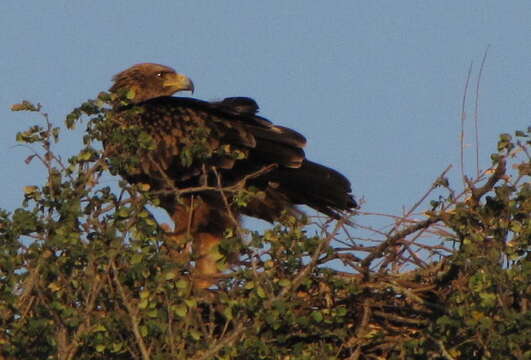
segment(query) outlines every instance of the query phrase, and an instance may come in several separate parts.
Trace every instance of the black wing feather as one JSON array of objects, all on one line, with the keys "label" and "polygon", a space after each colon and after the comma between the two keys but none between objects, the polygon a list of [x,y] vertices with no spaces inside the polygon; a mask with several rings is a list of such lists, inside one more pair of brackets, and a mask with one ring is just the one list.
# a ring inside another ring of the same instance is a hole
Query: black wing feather
[{"label": "black wing feather", "polygon": [[[283,210],[297,204],[305,204],[325,214],[338,218],[342,212],[358,207],[351,194],[350,182],[337,171],[305,159],[303,148],[307,142],[304,136],[293,130],[283,127],[274,125],[268,120],[257,115],[258,106],[253,99],[240,97],[225,99],[219,102],[207,102],[192,98],[178,97],[160,97],[138,104],[145,109],[142,116],[147,124],[152,116],[156,119],[162,118],[165,125],[160,127],[157,131],[166,132],[168,127],[182,128],[185,136],[188,130],[203,126],[211,130],[209,141],[216,146],[232,146],[242,150],[247,156],[240,159],[226,159],[214,156],[204,163],[222,168],[224,185],[231,185],[248,175],[274,163],[279,166],[248,183],[260,189],[267,195],[262,200],[252,202],[241,212],[271,221]],[[180,160],[175,158],[167,172],[175,179],[186,180],[175,185],[178,187],[198,185],[200,163],[187,167],[182,167]]]}]

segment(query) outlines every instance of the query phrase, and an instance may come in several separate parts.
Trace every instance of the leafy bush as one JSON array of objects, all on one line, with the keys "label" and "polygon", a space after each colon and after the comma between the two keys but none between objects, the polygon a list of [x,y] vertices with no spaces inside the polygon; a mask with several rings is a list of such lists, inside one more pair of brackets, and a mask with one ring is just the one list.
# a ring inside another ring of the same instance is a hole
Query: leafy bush
[{"label": "leafy bush", "polygon": [[[209,290],[194,289],[190,278],[195,260],[185,244],[171,243],[171,236],[146,207],[157,206],[157,196],[141,184],[133,187],[120,180],[118,187],[107,186],[100,180],[117,166],[97,144],[100,132],[106,129],[108,98],[103,93],[98,100],[85,103],[67,118],[68,128],[77,125],[83,115],[89,121],[84,147],[65,163],[53,151],[53,144],[59,140],[59,128],[53,127],[39,106],[24,102],[12,108],[41,113],[45,126],[34,126],[16,136],[19,142],[39,144],[43,151],[31,155],[27,161],[40,160],[48,174],[46,184],[26,186],[22,206],[12,212],[0,210],[0,358],[5,359],[435,359],[530,359],[529,254],[531,199],[529,148],[529,131],[502,135],[490,169],[467,181],[464,190],[455,191],[443,174],[431,187],[446,189],[448,195],[434,200],[421,221],[413,216],[416,206],[399,218],[388,233],[369,232],[361,223],[365,213],[335,222],[287,216],[264,232],[228,231],[220,251],[241,253],[240,260]],[[361,239],[352,235],[363,231],[371,235]],[[149,147],[149,140],[135,134],[136,138]],[[246,246],[241,246],[240,237],[246,237]],[[238,201],[246,202],[244,193]]]}]

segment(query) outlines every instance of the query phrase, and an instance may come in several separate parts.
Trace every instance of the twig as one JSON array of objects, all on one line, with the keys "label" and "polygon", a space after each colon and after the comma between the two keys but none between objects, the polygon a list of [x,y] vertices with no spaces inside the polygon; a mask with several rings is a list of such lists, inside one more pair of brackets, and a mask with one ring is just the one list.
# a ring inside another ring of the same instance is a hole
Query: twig
[{"label": "twig", "polygon": [[223,201],[228,215],[234,226],[235,226],[239,236],[241,237],[242,235],[240,232],[239,223],[238,219],[235,217],[228,199],[225,193],[223,188],[221,176],[214,166],[213,168],[212,166],[212,171],[213,171],[216,177],[218,191]]},{"label": "twig", "polygon": [[441,351],[442,355],[448,360],[455,360],[455,359],[447,350],[444,344],[441,340],[436,339],[428,335],[438,346]]},{"label": "twig", "polygon": [[345,217],[338,221],[332,232],[322,241],[319,244],[313,253],[311,261],[305,266],[303,270],[299,272],[289,286],[283,288],[279,295],[272,299],[270,302],[271,303],[278,298],[286,296],[289,291],[296,288],[304,279],[307,275],[316,265],[318,261],[321,254],[322,249],[330,243],[344,223],[349,220]]},{"label": "twig", "polygon": [[495,184],[505,175],[506,169],[506,162],[504,158],[501,158],[499,161],[497,166],[493,174],[489,177],[487,181],[483,186],[479,188],[475,188],[473,182],[469,180],[465,177],[465,179],[470,189],[471,193],[471,197],[470,202],[471,200],[474,205],[478,205],[480,200],[483,195],[492,190]]},{"label": "twig", "polygon": [[464,91],[462,99],[461,116],[461,122],[460,145],[460,167],[461,177],[463,180],[463,186],[467,182],[463,179],[465,179],[464,160],[464,135],[465,131],[464,128],[466,117],[466,102],[468,91],[469,83],[473,66],[473,62],[471,62],[469,66],[468,72],[466,78]]},{"label": "twig", "polygon": [[476,176],[479,177],[479,146],[479,97],[480,83],[482,78],[482,74],[490,46],[490,43],[486,48],[480,67],[478,77],[476,85],[475,102],[474,118],[475,130],[475,135],[476,157]]},{"label": "twig", "polygon": [[118,276],[118,271],[115,264],[114,260],[111,260],[111,266],[113,275],[113,279],[115,283],[121,298],[127,310],[131,320],[132,330],[136,341],[141,353],[144,360],[150,360],[150,355],[139,329],[139,321],[137,317],[138,312],[136,308],[135,310],[130,302],[129,302],[121,283],[120,282]]},{"label": "twig", "polygon": [[405,324],[416,326],[423,326],[428,325],[429,321],[425,319],[420,319],[410,318],[391,313],[387,313],[382,311],[374,310],[373,313],[375,317],[379,317],[387,319],[394,322],[399,322]]},{"label": "twig", "polygon": [[387,240],[382,243],[362,261],[361,266],[364,270],[363,273],[368,281],[369,268],[373,260],[383,255],[383,254],[389,247],[393,246],[401,239],[406,236],[419,230],[424,229],[441,220],[439,216],[434,216],[424,221],[420,222],[408,227],[403,230],[398,232],[391,236],[392,233],[397,230],[398,226],[408,218],[438,185],[438,180],[445,176],[447,172],[452,168],[450,164],[437,178],[426,192],[397,223],[386,236],[387,236]]},{"label": "twig", "polygon": [[347,346],[350,347],[355,343],[357,343],[356,348],[352,355],[349,358],[349,360],[358,360],[361,355],[361,350],[362,344],[360,344],[361,338],[365,335],[367,326],[369,325],[370,318],[372,313],[371,308],[369,304],[370,298],[365,298],[363,305],[363,314],[361,322],[359,326],[356,330],[355,336],[348,342]]},{"label": "twig", "polygon": [[216,354],[225,346],[230,344],[241,336],[245,329],[243,320],[242,322],[237,322],[238,324],[232,333],[232,334],[226,337],[222,340],[210,346],[208,351],[207,351],[192,358],[192,360],[208,360],[213,358],[215,354]]},{"label": "twig", "polygon": [[69,346],[66,347],[66,349],[63,359],[70,360],[74,359],[81,344],[80,339],[91,329],[90,322],[90,316],[95,307],[96,301],[99,294],[102,288],[104,280],[103,278],[99,278],[96,273],[96,270],[93,268],[91,288],[84,310],[84,320],[77,329],[70,342]]},{"label": "twig", "polygon": [[424,229],[441,220],[443,218],[439,215],[437,215],[420,222],[413,226],[410,226],[390,237],[385,241],[383,242],[371,253],[361,262],[365,279],[368,280],[369,274],[369,267],[373,260],[379,257],[390,247],[396,244],[396,242],[400,240],[408,235],[413,233],[419,230]]},{"label": "twig", "polygon": [[[247,181],[256,178],[269,172],[279,166],[276,164],[270,164],[255,172],[247,175],[244,177],[234,185],[222,187],[223,192],[235,192],[239,191],[246,185]],[[209,191],[220,191],[219,186],[213,186],[203,185],[203,186],[184,188],[186,189],[180,189],[174,188],[174,191],[162,191],[152,192],[155,194],[169,194],[176,193],[179,195],[196,192]]]},{"label": "twig", "polygon": [[444,178],[448,172],[452,167],[451,163],[437,178],[435,182],[434,181],[426,193],[411,207],[411,208],[405,215],[404,217],[409,217],[431,193],[438,185],[440,179]]}]

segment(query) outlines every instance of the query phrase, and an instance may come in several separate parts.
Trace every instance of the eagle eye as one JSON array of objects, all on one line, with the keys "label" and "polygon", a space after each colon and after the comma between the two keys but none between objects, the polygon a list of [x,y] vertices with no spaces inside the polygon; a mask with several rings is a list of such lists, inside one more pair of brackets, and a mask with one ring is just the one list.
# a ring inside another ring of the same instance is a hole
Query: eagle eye
[{"label": "eagle eye", "polygon": [[155,74],[157,75],[155,76],[159,77],[163,77],[164,73],[165,72],[159,72]]}]

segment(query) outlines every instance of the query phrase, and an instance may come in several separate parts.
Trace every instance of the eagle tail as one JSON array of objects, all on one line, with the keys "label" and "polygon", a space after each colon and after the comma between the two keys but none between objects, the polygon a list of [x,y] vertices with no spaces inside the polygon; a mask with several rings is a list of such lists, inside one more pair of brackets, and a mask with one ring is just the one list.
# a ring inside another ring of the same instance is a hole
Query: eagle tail
[{"label": "eagle tail", "polygon": [[345,212],[359,207],[351,194],[351,186],[349,181],[337,171],[311,161],[305,160],[299,168],[282,168],[278,169],[279,191],[289,195],[290,200],[294,203],[307,205],[316,210],[337,219],[343,216]]}]

